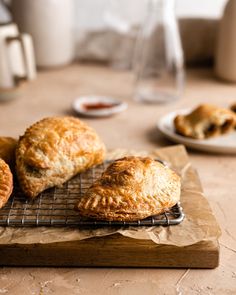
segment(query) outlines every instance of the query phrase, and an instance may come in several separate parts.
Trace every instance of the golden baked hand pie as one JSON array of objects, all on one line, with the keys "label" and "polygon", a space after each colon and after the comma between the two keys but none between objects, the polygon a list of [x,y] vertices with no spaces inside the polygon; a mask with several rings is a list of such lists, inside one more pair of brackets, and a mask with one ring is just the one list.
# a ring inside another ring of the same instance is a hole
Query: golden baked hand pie
[{"label": "golden baked hand pie", "polygon": [[75,208],[82,216],[90,218],[95,218],[99,220],[118,221],[134,221],[158,214],[175,205],[180,200],[180,177],[173,171],[159,162],[147,157],[137,157],[131,156],[117,160],[108,166],[106,170],[102,175],[88,190],[81,198]]},{"label": "golden baked hand pie", "polygon": [[17,143],[17,140],[13,138],[9,137],[0,137],[0,158],[1,158],[9,165],[13,168],[14,168],[15,164],[15,151]]},{"label": "golden baked hand pie", "polygon": [[98,136],[95,131],[86,124],[76,118],[70,117],[53,117],[46,118],[36,123],[27,129],[25,133],[20,139],[16,151],[16,164],[18,180],[23,191],[29,197],[34,198],[41,192],[48,188],[62,184],[78,173],[86,169],[103,161],[105,154],[105,146]]},{"label": "golden baked hand pie", "polygon": [[174,120],[174,124],[177,132],[182,135],[193,138],[198,139],[203,139],[227,133],[233,130],[236,123],[236,116],[232,111],[214,106],[213,105],[203,104],[193,110],[190,114],[186,115],[178,115]]},{"label": "golden baked hand pie", "polygon": [[2,208],[7,202],[12,192],[13,188],[13,177],[9,167],[6,162],[2,159],[0,159],[0,208]]}]

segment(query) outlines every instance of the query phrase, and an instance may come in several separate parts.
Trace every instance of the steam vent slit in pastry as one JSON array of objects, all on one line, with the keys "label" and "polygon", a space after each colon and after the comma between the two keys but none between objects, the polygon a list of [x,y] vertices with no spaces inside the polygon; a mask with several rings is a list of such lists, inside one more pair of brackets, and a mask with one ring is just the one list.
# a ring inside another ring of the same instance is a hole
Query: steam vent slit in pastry
[{"label": "steam vent slit in pastry", "polygon": [[98,136],[95,131],[86,124],[76,118],[70,117],[53,117],[46,118],[34,124],[26,130],[25,134],[20,139],[16,151],[16,166],[18,179],[23,192],[28,196],[33,198],[46,189],[55,186],[62,184],[78,173],[103,162],[105,155],[105,146]]},{"label": "steam vent slit in pastry", "polygon": [[0,209],[6,204],[12,192],[13,188],[13,176],[8,165],[7,164],[3,159],[0,159]]},{"label": "steam vent slit in pastry", "polygon": [[137,157],[131,156],[117,160],[110,164],[106,170],[102,175],[88,190],[81,198],[75,208],[82,217],[93,218],[100,220],[117,221],[134,221],[161,213],[175,205],[180,200],[180,177],[173,171],[159,162],[147,157]]},{"label": "steam vent slit in pastry", "polygon": [[227,133],[233,130],[236,124],[236,116],[232,111],[214,106],[213,105],[203,104],[193,110],[190,114],[186,115],[179,115],[175,117],[174,123],[176,131],[180,134],[184,136],[193,138],[198,139],[203,139],[216,136]]}]

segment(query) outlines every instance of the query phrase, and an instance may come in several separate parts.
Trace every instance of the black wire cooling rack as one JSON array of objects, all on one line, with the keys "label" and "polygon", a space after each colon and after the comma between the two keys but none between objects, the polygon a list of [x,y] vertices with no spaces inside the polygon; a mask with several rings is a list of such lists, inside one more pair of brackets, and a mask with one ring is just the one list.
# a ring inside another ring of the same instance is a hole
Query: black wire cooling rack
[{"label": "black wire cooling rack", "polygon": [[164,225],[164,226],[180,224],[184,218],[183,210],[179,203],[167,211],[162,214],[133,222],[119,222],[97,221],[94,220],[81,218],[78,213],[73,208],[83,194],[100,175],[111,162],[108,161],[100,165],[90,169],[83,173],[79,174],[61,187],[56,187],[47,190],[42,193],[34,200],[27,199],[21,191],[16,182],[14,191],[8,202],[0,211],[0,226],[15,226],[19,227],[26,226],[126,226],[149,226]]}]

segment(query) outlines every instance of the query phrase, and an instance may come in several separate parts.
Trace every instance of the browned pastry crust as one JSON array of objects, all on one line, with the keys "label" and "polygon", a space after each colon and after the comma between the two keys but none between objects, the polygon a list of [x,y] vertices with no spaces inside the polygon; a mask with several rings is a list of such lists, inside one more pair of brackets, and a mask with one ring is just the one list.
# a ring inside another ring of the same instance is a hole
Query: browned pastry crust
[{"label": "browned pastry crust", "polygon": [[199,139],[203,139],[216,136],[227,133],[233,130],[236,123],[236,116],[232,111],[214,106],[213,105],[203,104],[194,109],[190,114],[186,115],[178,115],[174,120],[174,124],[177,132],[182,135],[188,137]]},{"label": "browned pastry crust", "polygon": [[175,205],[180,200],[180,177],[173,171],[166,166],[150,158],[146,158],[130,156],[117,160],[111,164],[97,181],[90,187],[86,193],[80,200],[74,209],[79,211],[80,215],[85,217],[111,221],[133,221],[146,218],[146,217],[158,214]]},{"label": "browned pastry crust", "polygon": [[17,143],[17,140],[13,138],[9,137],[0,137],[0,158],[2,158],[7,164],[11,166],[11,168],[14,168],[15,164],[15,151]]},{"label": "browned pastry crust", "polygon": [[36,197],[39,193],[50,187],[57,186],[62,184],[78,173],[87,169],[92,166],[100,163],[104,160],[105,152],[105,146],[94,130],[78,119],[71,117],[53,117],[46,118],[34,124],[26,130],[25,134],[20,139],[16,151],[16,164],[18,180],[23,191],[26,195],[32,198]]},{"label": "browned pastry crust", "polygon": [[4,160],[0,159],[0,208],[2,208],[7,202],[12,192],[13,188],[13,177],[9,167]]}]

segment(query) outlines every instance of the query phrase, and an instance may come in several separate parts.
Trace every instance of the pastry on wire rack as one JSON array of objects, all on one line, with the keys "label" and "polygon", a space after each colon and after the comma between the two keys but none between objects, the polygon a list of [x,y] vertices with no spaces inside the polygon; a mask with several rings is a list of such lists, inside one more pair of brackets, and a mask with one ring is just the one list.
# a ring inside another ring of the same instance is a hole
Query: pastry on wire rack
[{"label": "pastry on wire rack", "polygon": [[202,104],[193,110],[193,111],[186,115],[177,115],[174,120],[174,125],[177,132],[178,133],[184,136],[193,138],[198,139],[204,139],[217,136],[231,132],[234,128],[236,124],[236,115],[231,111],[226,109],[211,105],[206,104]]},{"label": "pastry on wire rack", "polygon": [[7,202],[12,192],[13,188],[13,176],[10,169],[8,165],[4,160],[0,158],[0,208],[2,208]]},{"label": "pastry on wire rack", "polygon": [[180,192],[181,186],[180,177],[168,167],[157,161],[148,157],[140,157],[130,156],[119,159],[111,163],[99,179],[95,181],[85,194],[81,198],[75,208],[81,216],[89,218],[94,218],[98,220],[119,221],[134,221],[162,213],[166,210],[174,206],[180,199]]},{"label": "pastry on wire rack", "polygon": [[0,137],[0,158],[2,158],[13,170],[15,167],[15,152],[17,144],[17,140],[13,138],[9,137]]},{"label": "pastry on wire rack", "polygon": [[31,198],[35,198],[40,193],[46,189],[55,186],[61,185],[78,173],[83,171],[104,161],[105,153],[105,146],[93,129],[79,119],[72,117],[50,117],[42,120],[34,124],[26,130],[25,134],[20,139],[16,151],[16,167],[18,179],[21,188],[26,195]]}]

